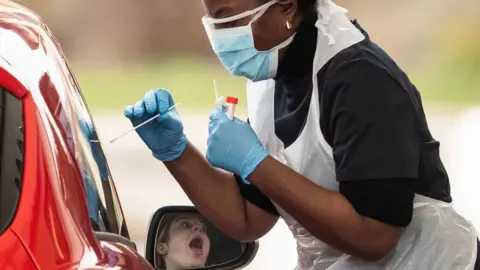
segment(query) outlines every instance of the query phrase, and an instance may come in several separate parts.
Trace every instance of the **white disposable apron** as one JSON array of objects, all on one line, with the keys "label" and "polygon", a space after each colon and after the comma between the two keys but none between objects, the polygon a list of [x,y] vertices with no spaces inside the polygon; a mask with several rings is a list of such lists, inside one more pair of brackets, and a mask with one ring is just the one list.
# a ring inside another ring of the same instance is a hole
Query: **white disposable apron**
[{"label": "white disposable apron", "polygon": [[[280,214],[287,224],[297,241],[298,263],[296,270],[317,270],[326,269],[331,270],[364,269],[374,270],[397,269],[438,270],[473,269],[476,257],[476,232],[472,224],[455,212],[452,205],[416,194],[414,201],[413,217],[409,226],[403,231],[395,250],[378,262],[369,262],[346,254],[327,245],[310,234],[290,215],[273,202]],[[346,15],[346,10],[329,1],[319,4],[317,21],[318,35],[317,46],[313,66],[313,88],[311,102],[305,125],[297,140],[285,150],[280,139],[275,135],[274,122],[274,80],[247,83],[247,96],[249,121],[260,140],[270,153],[274,157],[319,186],[331,190],[338,191],[339,184],[336,180],[335,166],[331,147],[325,140],[320,129],[319,93],[316,74],[329,60],[342,50],[363,40],[364,36],[350,21]]]}]

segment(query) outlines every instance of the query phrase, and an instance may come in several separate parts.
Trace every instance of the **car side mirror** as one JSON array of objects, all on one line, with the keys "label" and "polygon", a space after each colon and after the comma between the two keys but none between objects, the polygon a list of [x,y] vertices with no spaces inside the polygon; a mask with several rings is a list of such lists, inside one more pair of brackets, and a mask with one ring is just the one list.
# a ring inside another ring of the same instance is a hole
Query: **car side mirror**
[{"label": "car side mirror", "polygon": [[229,237],[219,230],[198,212],[194,206],[167,206],[159,209],[155,212],[150,221],[147,237],[145,257],[156,270],[182,270],[186,269],[209,270],[226,270],[243,268],[249,264],[255,256],[258,249],[258,241],[250,242],[240,242]]}]

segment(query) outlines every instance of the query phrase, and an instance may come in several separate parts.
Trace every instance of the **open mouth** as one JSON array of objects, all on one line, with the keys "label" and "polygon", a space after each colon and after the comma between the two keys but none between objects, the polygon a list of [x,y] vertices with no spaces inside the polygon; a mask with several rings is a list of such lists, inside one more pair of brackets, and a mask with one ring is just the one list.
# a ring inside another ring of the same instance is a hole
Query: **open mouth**
[{"label": "open mouth", "polygon": [[203,250],[203,239],[201,237],[197,236],[191,240],[189,244],[190,248],[194,249],[195,250]]}]

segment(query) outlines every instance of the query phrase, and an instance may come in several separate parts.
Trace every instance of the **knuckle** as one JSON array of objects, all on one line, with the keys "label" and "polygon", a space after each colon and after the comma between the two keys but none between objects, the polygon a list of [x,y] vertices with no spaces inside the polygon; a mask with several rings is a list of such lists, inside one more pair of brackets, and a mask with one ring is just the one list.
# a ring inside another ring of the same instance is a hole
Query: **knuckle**
[{"label": "knuckle", "polygon": [[168,89],[164,88],[159,88],[155,91],[159,92],[163,92],[169,94],[170,93]]},{"label": "knuckle", "polygon": [[155,91],[154,90],[151,90],[147,91],[144,95],[144,99],[146,99],[152,96],[153,94],[154,96]]},{"label": "knuckle", "polygon": [[171,93],[167,90],[168,89],[160,88],[156,90],[156,94],[158,99],[160,100],[158,101],[164,101],[168,102],[170,94]]}]

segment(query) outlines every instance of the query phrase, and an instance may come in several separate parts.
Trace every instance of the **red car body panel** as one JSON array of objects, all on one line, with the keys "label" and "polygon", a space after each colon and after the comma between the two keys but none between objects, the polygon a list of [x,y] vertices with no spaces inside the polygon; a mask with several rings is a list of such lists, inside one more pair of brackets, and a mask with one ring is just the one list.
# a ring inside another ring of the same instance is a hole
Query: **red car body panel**
[{"label": "red car body panel", "polygon": [[[34,263],[30,255],[27,250],[23,245],[21,241],[11,230],[7,229],[1,236],[2,240],[0,242],[0,253],[2,257],[0,257],[0,269],[11,270],[15,270],[19,269],[26,270],[33,270],[38,268]],[[3,257],[4,254],[9,256]]]},{"label": "red car body panel", "polygon": [[[77,148],[72,141],[67,119],[74,106],[82,107],[83,97],[76,81],[68,66],[58,43],[48,29],[37,15],[24,7],[11,2],[1,0],[0,5],[0,85],[15,96],[21,99],[23,104],[25,144],[24,169],[20,198],[14,219],[6,231],[0,235],[0,269],[153,269],[148,262],[135,251],[123,244],[98,241],[95,236],[89,218],[86,197],[86,190],[79,163],[76,157]],[[122,229],[121,234],[128,238],[125,221],[120,207]],[[117,196],[115,187],[111,187]]]}]

